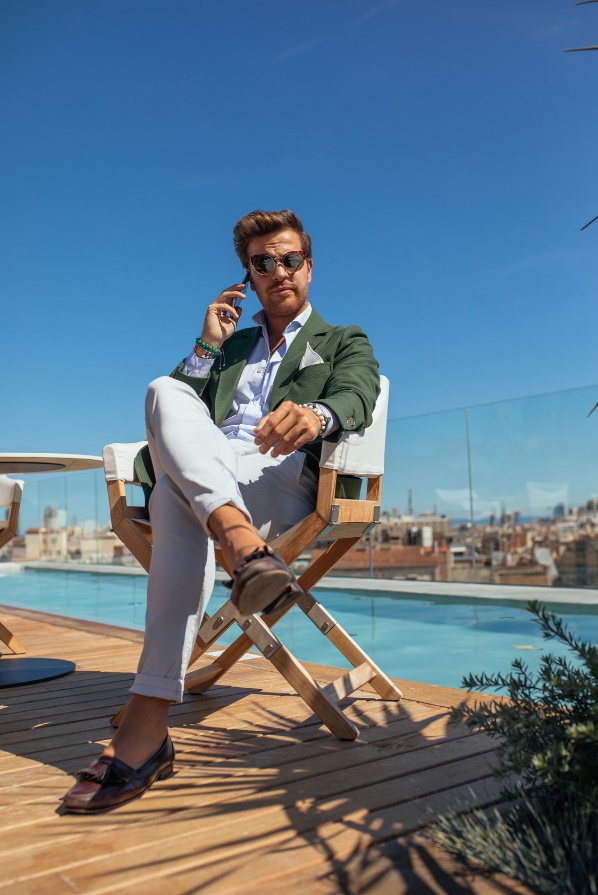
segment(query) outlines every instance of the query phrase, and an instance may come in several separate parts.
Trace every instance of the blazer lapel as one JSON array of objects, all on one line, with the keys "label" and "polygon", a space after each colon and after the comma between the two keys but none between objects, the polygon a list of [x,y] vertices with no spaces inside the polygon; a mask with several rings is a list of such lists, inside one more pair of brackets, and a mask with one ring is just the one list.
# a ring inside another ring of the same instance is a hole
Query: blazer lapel
[{"label": "blazer lapel", "polygon": [[224,354],[217,372],[212,378],[210,384],[214,391],[212,400],[213,416],[216,426],[221,427],[232,406],[237,388],[243,369],[249,358],[259,338],[262,329],[258,326],[244,329],[237,332],[235,337],[224,343]]},{"label": "blazer lapel", "polygon": [[275,409],[286,397],[292,385],[305,352],[308,340],[313,349],[317,351],[317,346],[322,336],[326,334],[331,328],[312,307],[312,311],[307,321],[296,336],[281,363],[274,381],[270,401],[270,410]]}]

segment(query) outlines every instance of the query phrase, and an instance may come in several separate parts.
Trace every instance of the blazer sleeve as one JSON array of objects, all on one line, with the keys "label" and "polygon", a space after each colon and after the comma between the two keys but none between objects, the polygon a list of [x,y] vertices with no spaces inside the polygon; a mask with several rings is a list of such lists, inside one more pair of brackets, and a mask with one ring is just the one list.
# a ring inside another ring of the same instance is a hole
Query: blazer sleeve
[{"label": "blazer sleeve", "polygon": [[170,374],[171,377],[184,382],[192,387],[201,398],[210,378],[211,377],[191,377],[186,375],[182,372],[186,359],[183,359]]},{"label": "blazer sleeve", "polygon": [[323,395],[319,400],[336,413],[341,427],[330,435],[327,440],[337,441],[345,431],[358,431],[371,425],[373,411],[380,389],[379,365],[374,356],[372,347],[365,333],[358,326],[350,326],[344,329],[335,353],[331,372]]}]

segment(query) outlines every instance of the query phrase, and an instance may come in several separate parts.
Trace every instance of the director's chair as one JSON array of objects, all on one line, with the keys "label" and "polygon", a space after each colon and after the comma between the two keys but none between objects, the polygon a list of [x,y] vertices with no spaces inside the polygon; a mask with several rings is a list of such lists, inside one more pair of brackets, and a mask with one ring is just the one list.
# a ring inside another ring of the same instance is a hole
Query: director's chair
[{"label": "director's chair", "polygon": [[[187,691],[195,694],[205,692],[253,646],[273,665],[335,736],[340,739],[355,739],[359,730],[338,707],[338,701],[368,684],[384,699],[399,701],[402,693],[335,620],[310,591],[321,579],[379,520],[388,396],[388,380],[381,376],[381,392],[374,411],[372,425],[364,431],[344,434],[337,443],[323,442],[316,507],[312,513],[288,531],[268,542],[288,564],[292,564],[317,537],[332,540],[331,545],[297,578],[303,592],[294,602],[352,665],[353,669],[326,686],[321,687],[274,633],[273,627],[295,604],[277,613],[241,616],[230,600],[213,615],[204,614],[190,662],[190,668],[231,625],[237,623],[243,632],[211,663],[187,673],[185,684]],[[113,530],[148,572],[151,560],[151,529],[145,508],[128,504],[126,493],[126,484],[139,484],[134,469],[134,458],[145,442],[130,444],[110,444],[103,451]],[[367,480],[365,498],[349,499],[336,497],[345,476]],[[231,574],[216,546],[216,560]],[[117,727],[122,716],[123,708],[111,721]]]},{"label": "director's chair", "polygon": [[[17,526],[23,490],[23,482],[0,474],[0,506],[8,508],[8,519],[0,521],[0,549],[8,543],[17,533]],[[0,644],[4,644],[13,654],[26,654],[26,649],[14,634],[4,625],[0,621]]]}]

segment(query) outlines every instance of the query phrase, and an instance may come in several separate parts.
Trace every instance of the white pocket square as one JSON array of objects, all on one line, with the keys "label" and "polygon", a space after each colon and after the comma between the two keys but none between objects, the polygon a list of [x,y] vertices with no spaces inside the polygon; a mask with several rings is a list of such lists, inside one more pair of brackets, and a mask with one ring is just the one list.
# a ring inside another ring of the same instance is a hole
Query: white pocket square
[{"label": "white pocket square", "polygon": [[324,363],[323,359],[313,350],[308,341],[305,352],[299,366],[299,370],[302,370],[307,367],[315,365]]}]

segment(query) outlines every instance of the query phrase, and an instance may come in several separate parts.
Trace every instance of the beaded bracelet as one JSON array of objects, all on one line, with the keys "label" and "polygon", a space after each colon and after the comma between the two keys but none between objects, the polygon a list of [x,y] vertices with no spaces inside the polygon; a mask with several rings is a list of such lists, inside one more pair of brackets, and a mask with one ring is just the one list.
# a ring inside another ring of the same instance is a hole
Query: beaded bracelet
[{"label": "beaded bracelet", "polygon": [[211,345],[205,342],[200,338],[196,338],[196,345],[204,349],[209,352],[214,356],[218,356],[222,354],[222,349]]},{"label": "beaded bracelet", "polygon": [[313,411],[320,421],[321,425],[317,437],[322,437],[330,420],[330,418],[313,403],[307,403],[299,405],[299,406],[308,408]]}]

